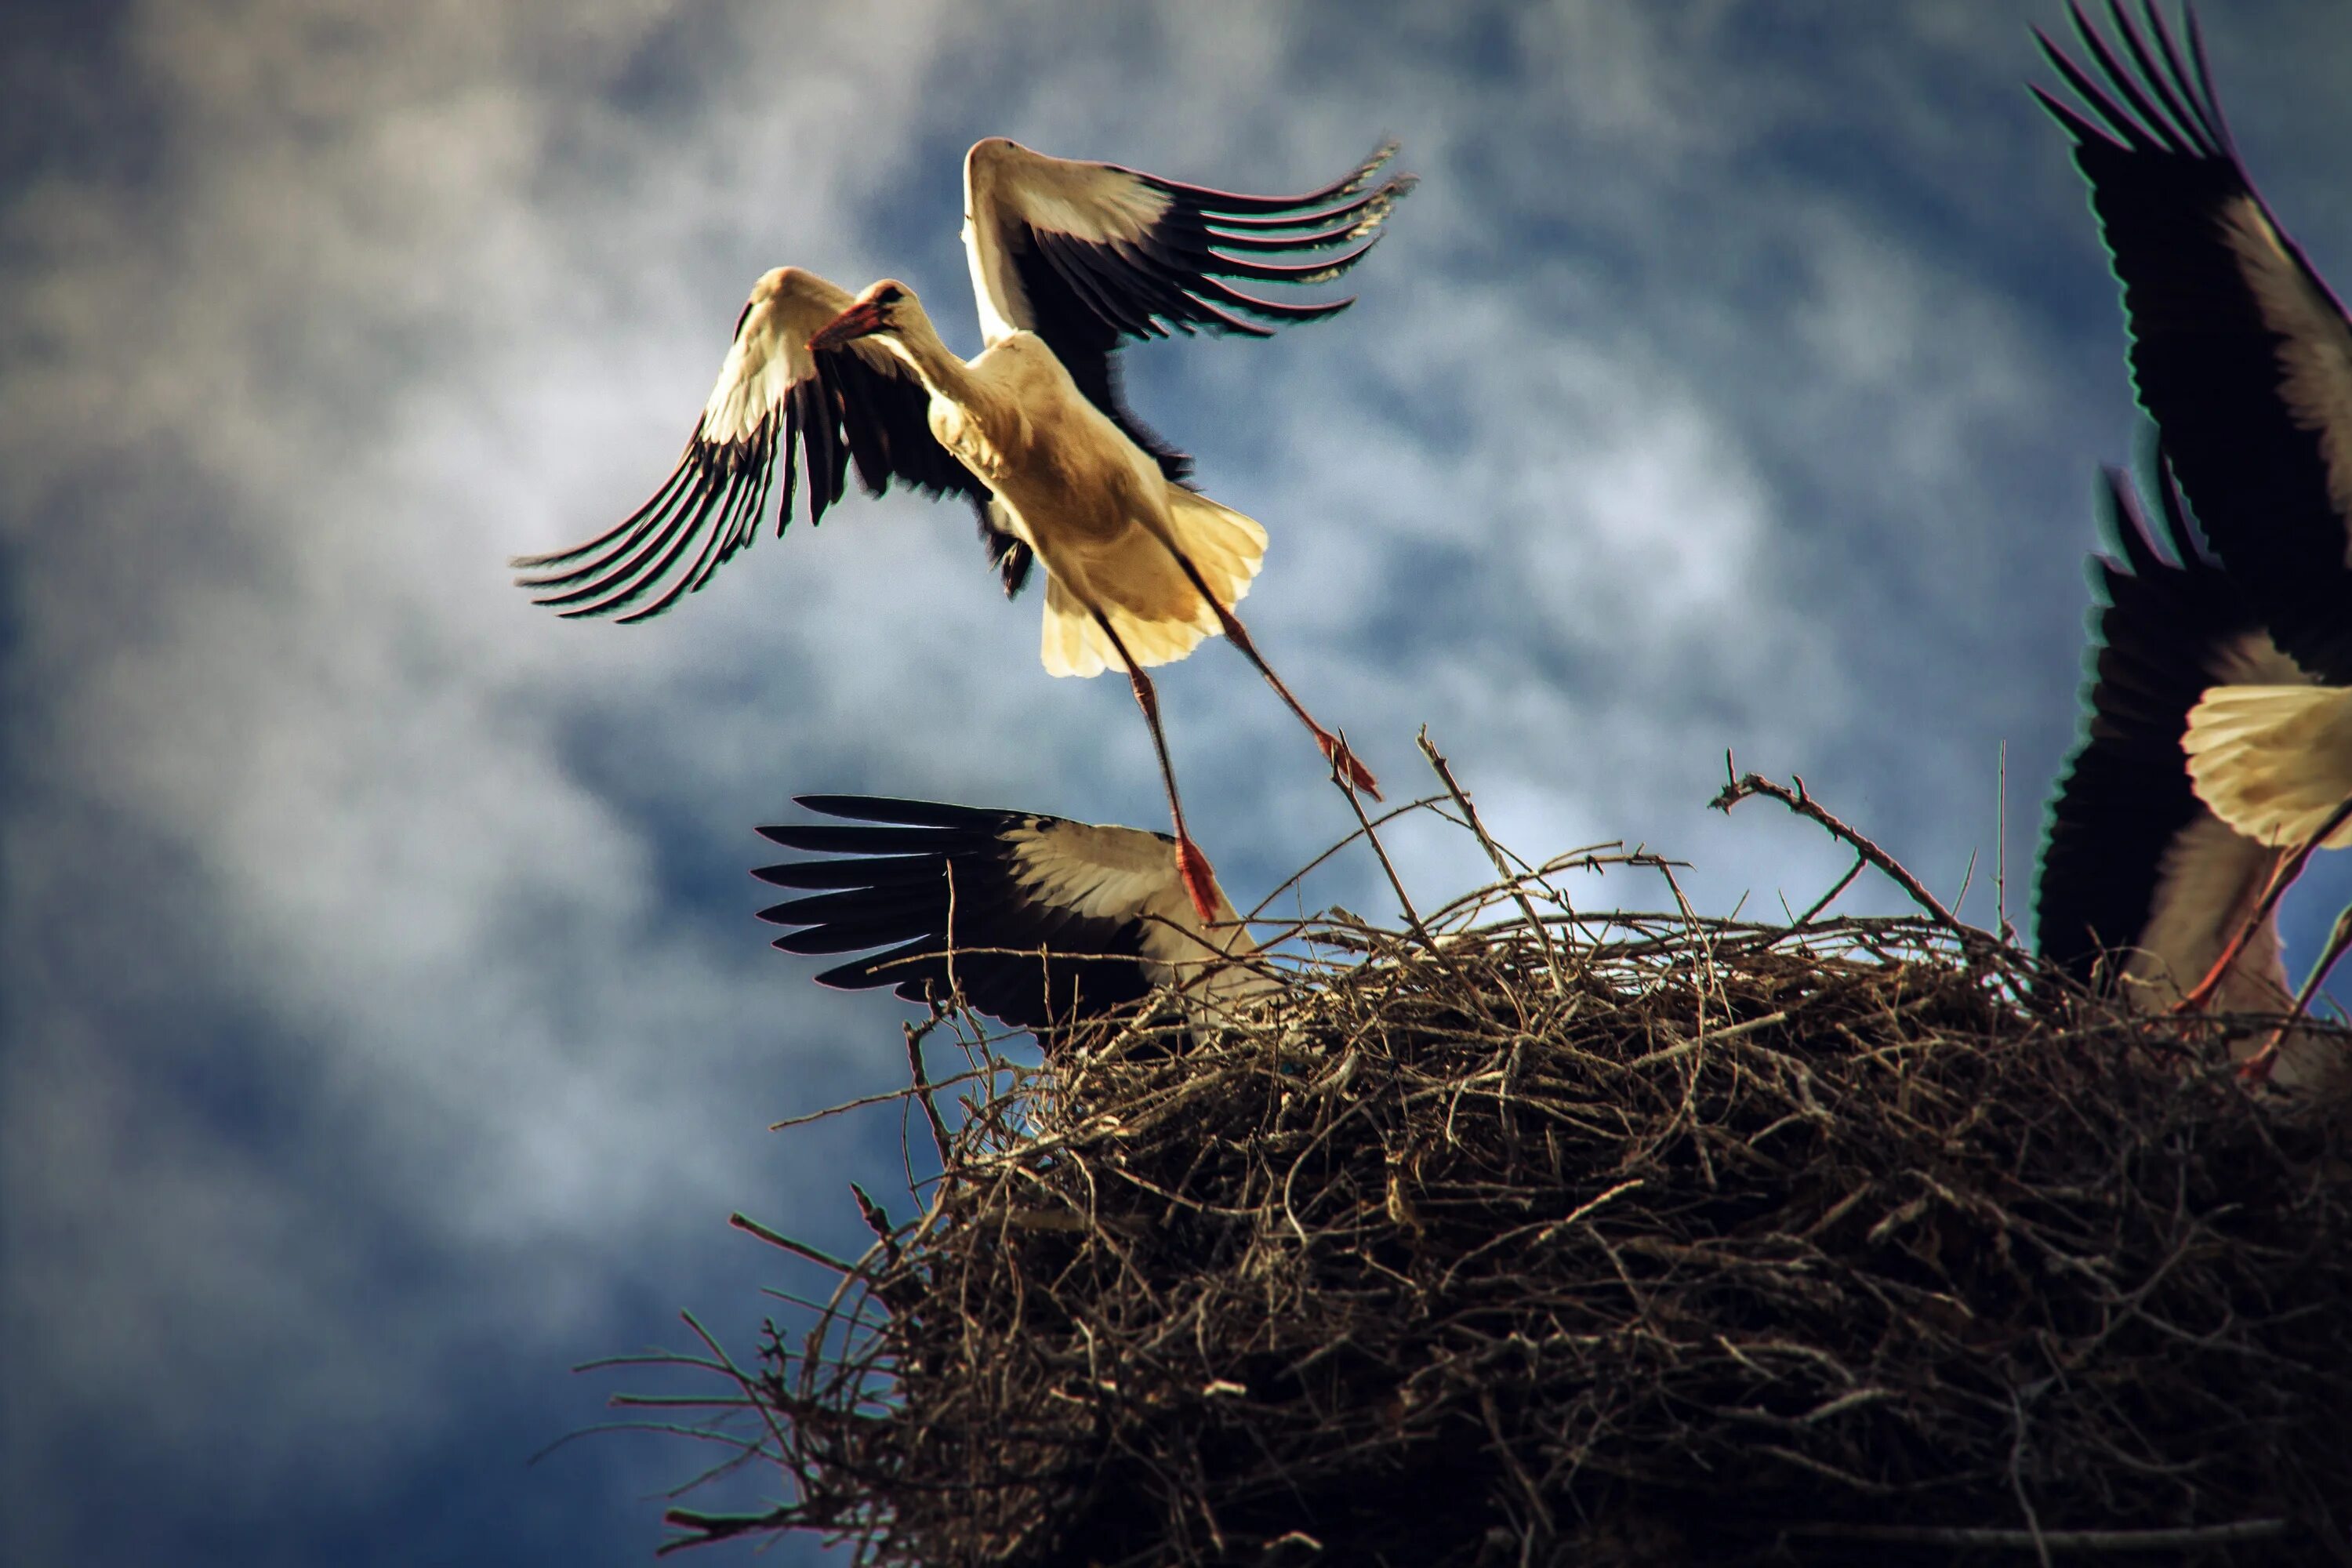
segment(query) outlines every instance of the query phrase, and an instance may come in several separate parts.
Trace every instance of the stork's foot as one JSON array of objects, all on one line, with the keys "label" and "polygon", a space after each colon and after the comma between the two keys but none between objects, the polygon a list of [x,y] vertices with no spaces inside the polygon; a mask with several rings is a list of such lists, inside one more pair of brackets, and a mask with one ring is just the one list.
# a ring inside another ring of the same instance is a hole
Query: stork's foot
[{"label": "stork's foot", "polygon": [[2262,1048],[2237,1066],[2237,1075],[2242,1081],[2251,1086],[2265,1085],[2270,1082],[2280,1048],[2288,1030],[2283,1027],[2273,1034]]},{"label": "stork's foot", "polygon": [[1343,741],[1334,734],[1318,728],[1315,732],[1318,745],[1326,760],[1351,789],[1367,795],[1377,802],[1382,798],[1374,775],[1354,755]]},{"label": "stork's foot", "polygon": [[1179,835],[1176,846],[1176,862],[1180,877],[1192,903],[1203,924],[1214,924],[1218,918],[1213,874],[1206,857],[1188,836]]}]

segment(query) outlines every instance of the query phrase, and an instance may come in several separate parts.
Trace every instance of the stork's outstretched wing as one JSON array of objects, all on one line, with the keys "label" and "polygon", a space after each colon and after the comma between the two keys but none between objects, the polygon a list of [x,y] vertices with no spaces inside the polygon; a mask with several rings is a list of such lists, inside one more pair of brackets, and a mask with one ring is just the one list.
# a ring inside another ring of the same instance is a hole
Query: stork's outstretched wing
[{"label": "stork's outstretched wing", "polygon": [[774,526],[780,534],[789,521],[802,458],[805,456],[811,525],[843,497],[851,463],[868,494],[880,495],[895,479],[934,497],[960,494],[974,504],[992,563],[1001,570],[1008,595],[1017,591],[1031,563],[1029,552],[992,514],[987,488],[934,438],[928,424],[926,390],[899,358],[869,342],[812,353],[807,340],[852,301],[850,293],[805,270],[782,267],[761,277],[750,296],[713,390],[676,468],[656,495],[615,527],[568,550],[515,559],[520,583],[565,616],[610,616],[635,622],[663,612],[756,538],[781,459],[782,481]]},{"label": "stork's outstretched wing", "polygon": [[[2147,983],[2134,999],[2166,1005],[2197,984],[2234,932],[2273,863],[2269,850],[2234,833],[2209,812],[2193,792],[2181,743],[2190,708],[2212,686],[2298,679],[2294,666],[2272,643],[2245,595],[2223,570],[2200,552],[2171,476],[2158,459],[2160,532],[2143,519],[2125,474],[2107,468],[2101,496],[2101,530],[2116,554],[2092,558],[2090,574],[2101,606],[2095,612],[2086,729],[2052,801],[2036,891],[2036,936],[2041,952],[2084,981],[2116,984],[2126,973]],[[2275,940],[2252,948],[2235,967],[2251,979],[2276,966]],[[2254,1009],[2275,1003],[2283,977],[2271,973],[2267,993],[2233,988]]]},{"label": "stork's outstretched wing", "polygon": [[[829,857],[761,868],[753,874],[774,886],[819,891],[761,911],[761,920],[798,928],[772,944],[797,954],[883,951],[824,972],[819,982],[845,988],[892,987],[908,1001],[948,1001],[953,996],[1016,1027],[1046,1031],[1102,1016],[1168,984],[1206,985],[1230,995],[1229,976],[1256,979],[1223,961],[1256,951],[1244,928],[1234,922],[1209,932],[1195,917],[1176,870],[1172,840],[1163,835],[1031,814],[878,797],[809,795],[798,805],[858,824],[761,826],[761,835],[778,845]],[[1236,918],[1220,892],[1221,921]]]},{"label": "stork's outstretched wing", "polygon": [[2070,134],[2123,291],[2134,380],[2142,405],[2158,425],[2198,521],[2284,650],[2329,684],[2352,684],[2352,321],[2256,193],[2220,110],[2193,15],[2189,18],[2185,56],[2153,1],[2145,5],[2146,34],[2111,0],[2112,27],[2130,64],[2074,9],[2075,30],[2104,86],[2044,37],[2042,49],[2079,102],[2073,107],[2036,87],[2036,97]]},{"label": "stork's outstretched wing", "polygon": [[1413,184],[1408,175],[1373,183],[1396,149],[1385,143],[1349,176],[1319,190],[1291,196],[1259,196],[1189,185],[1116,164],[1051,158],[1000,137],[976,142],[966,156],[964,237],[985,338],[992,343],[1016,329],[1035,331],[1052,346],[1083,392],[1179,480],[1190,470],[1187,459],[1139,422],[1123,405],[1112,354],[1122,342],[1202,330],[1265,337],[1279,324],[1319,319],[1346,309],[1350,299],[1307,302],[1266,299],[1233,284],[1321,284],[1340,277],[1369,251],[1391,209]]}]

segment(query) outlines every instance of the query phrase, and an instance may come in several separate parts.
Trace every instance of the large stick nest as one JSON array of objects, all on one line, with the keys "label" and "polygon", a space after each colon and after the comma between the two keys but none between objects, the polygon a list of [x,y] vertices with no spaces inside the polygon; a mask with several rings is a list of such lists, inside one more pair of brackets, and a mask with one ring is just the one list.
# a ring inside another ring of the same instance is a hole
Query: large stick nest
[{"label": "large stick nest", "polygon": [[920,1217],[895,1225],[866,1205],[879,1239],[810,1323],[772,1328],[756,1368],[715,1354],[761,1416],[745,1451],[780,1468],[790,1501],[759,1517],[673,1513],[689,1541],[794,1528],[851,1540],[860,1562],[898,1564],[1482,1563],[2020,1561],[2130,1550],[2174,1563],[2339,1563],[2352,1516],[2352,1195],[2340,1118],[2276,1115],[2230,1078],[2215,1036],[2118,1013],[2042,973],[2013,948],[1932,920],[1835,920],[1785,927],[1663,916],[1566,917],[1494,895],[1512,919],[1438,934],[1325,922],[1314,961],[1246,1022],[1193,1038],[1173,1007],[1073,1042],[1043,1069],[1013,1069],[968,1032],[980,1068]]}]

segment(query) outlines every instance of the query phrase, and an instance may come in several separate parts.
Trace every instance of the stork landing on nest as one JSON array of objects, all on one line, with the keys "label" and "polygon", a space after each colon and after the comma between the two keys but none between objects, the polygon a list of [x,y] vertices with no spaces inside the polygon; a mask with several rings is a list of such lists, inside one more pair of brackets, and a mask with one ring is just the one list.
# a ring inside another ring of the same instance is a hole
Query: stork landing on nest
[{"label": "stork landing on nest", "polygon": [[[2288,879],[2314,848],[2352,841],[2352,319],[2256,193],[2216,100],[2202,41],[2189,16],[2185,52],[2150,0],[2143,30],[2112,0],[2111,26],[2130,64],[2074,8],[2075,31],[2105,86],[2042,36],[2042,51],[2077,99],[2074,106],[2036,87],[2035,95],[2069,134],[2122,289],[2134,387],[2158,430],[2190,509],[2275,651],[2284,656],[2269,678],[2214,684],[2189,713],[2182,740],[2195,792],[2221,823],[2287,857]],[[2224,984],[2225,958],[2189,996],[2201,1004]],[[2352,925],[2341,920],[2313,983],[2341,952]]]},{"label": "stork landing on nest", "polygon": [[1196,1026],[1277,984],[1256,958],[1257,946],[1223,892],[1213,886],[1213,919],[1197,919],[1176,864],[1174,840],[1161,834],[1034,814],[869,796],[797,796],[797,805],[857,825],[808,824],[761,827],[761,836],[782,847],[824,856],[756,869],[765,883],[814,893],[760,911],[762,921],[802,928],[773,940],[777,949],[802,954],[883,951],[821,973],[819,983],[855,990],[887,986],[916,1003],[962,1001],[986,1015],[1047,1037],[1131,1005],[1161,988],[1176,988]]},{"label": "stork landing on nest", "polygon": [[1364,257],[1409,179],[1374,180],[1394,149],[1385,145],[1344,180],[1302,195],[1267,198],[1181,184],[1120,166],[1049,158],[997,137],[974,144],[965,159],[966,248],[983,331],[983,352],[967,363],[944,345],[909,288],[884,279],[856,296],[797,268],[775,268],[755,285],[714,388],[676,469],[652,500],[613,529],[568,550],[517,559],[522,584],[564,615],[643,619],[667,609],[754,539],[782,457],[781,531],[790,515],[798,454],[808,459],[811,524],[842,494],[848,463],[876,495],[898,478],[935,497],[961,493],[977,508],[984,544],[1008,595],[1019,591],[1034,558],[1048,574],[1041,657],[1050,674],[1089,676],[1115,668],[1129,675],[1164,776],[1184,885],[1202,921],[1213,919],[1212,872],[1188,833],[1147,667],[1183,658],[1206,637],[1223,631],[1309,729],[1327,760],[1352,786],[1378,797],[1374,776],[1297,700],[1259,654],[1234,610],[1258,570],[1267,542],[1262,526],[1188,487],[1189,459],[1140,424],[1119,396],[1113,351],[1128,341],[1202,330],[1266,336],[1269,325],[1328,317],[1351,301],[1285,302],[1242,292],[1224,279],[1307,285],[1336,279]]},{"label": "stork landing on nest", "polygon": [[[2100,529],[2115,554],[2092,558],[2091,575],[2102,603],[2095,615],[2086,738],[2073,754],[2052,805],[2036,891],[2036,938],[2042,952],[2089,984],[2150,1013],[2173,1008],[2208,975],[2212,1004],[2229,1013],[2283,1014],[2307,997],[2291,1002],[2273,907],[2282,854],[2223,823],[2195,793],[2181,744],[2193,706],[2246,685],[2301,681],[2298,667],[2279,650],[2242,588],[2199,548],[2170,472],[2158,463],[2159,527],[2151,527],[2134,500],[2126,476],[2105,469]],[[2281,1086],[2321,1091],[2352,1087],[2339,1040],[2286,1035],[2278,1052]]]}]

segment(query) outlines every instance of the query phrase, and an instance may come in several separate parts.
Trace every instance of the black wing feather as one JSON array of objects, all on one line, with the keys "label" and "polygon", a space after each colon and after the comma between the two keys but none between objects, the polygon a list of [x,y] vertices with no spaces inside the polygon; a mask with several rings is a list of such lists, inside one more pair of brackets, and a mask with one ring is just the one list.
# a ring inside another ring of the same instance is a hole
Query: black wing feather
[{"label": "black wing feather", "polygon": [[1055,322],[1055,332],[1040,332],[1055,350],[1081,392],[1142,450],[1152,457],[1171,482],[1183,482],[1192,471],[1192,459],[1143,423],[1125,405],[1121,374],[1112,353],[1121,340],[1119,332],[1087,302],[1057,267],[1019,268],[1033,311],[1039,321]]},{"label": "black wing feather", "polygon": [[[1050,830],[1061,818],[882,797],[811,795],[799,805],[856,824],[792,824],[759,829],[773,844],[838,858],[792,862],[753,873],[772,885],[816,891],[762,911],[761,919],[801,928],[773,941],[783,951],[813,954],[885,950],[819,974],[821,984],[850,990],[887,986],[910,1002],[946,1001],[957,987],[970,1005],[1016,1027],[1049,1032],[1131,1004],[1150,993],[1142,963],[1144,921],[1091,917],[1042,901],[1020,885],[1010,835],[1024,830]],[[951,959],[947,950],[951,911],[955,941]]]},{"label": "black wing feather", "polygon": [[[2111,0],[2111,18],[2130,68],[2075,6],[2074,26],[2104,85],[2039,33],[2043,53],[2079,101],[2081,112],[2036,87],[2035,96],[2069,134],[2123,294],[2134,384],[2141,405],[2158,425],[2183,489],[2217,553],[2258,605],[2276,643],[2307,670],[2337,684],[2352,684],[2352,521],[2331,496],[2326,431],[2312,428],[2284,400],[2282,351],[2294,346],[2270,325],[2223,223],[2227,213],[2251,202],[2278,236],[2285,257],[2323,308],[2343,309],[2260,200],[2212,92],[2202,37],[2190,14],[2187,62],[2153,0],[2145,5],[2146,39],[2119,0]],[[2334,440],[2352,444],[2352,431],[2335,431]]]},{"label": "black wing feather", "polygon": [[2108,952],[2138,945],[2151,915],[2164,857],[2179,834],[2205,813],[2192,788],[2181,744],[2189,710],[2216,679],[2216,665],[2232,646],[2263,628],[2250,601],[2224,570],[2200,552],[2172,476],[2158,459],[2162,533],[2150,530],[2120,471],[2105,469],[2100,508],[2102,534],[2116,555],[2093,556],[2088,568],[2098,606],[2092,613],[2085,727],[2049,807],[2035,901],[2039,951],[2088,984],[2102,977],[2099,960]]},{"label": "black wing feather", "polygon": [[[991,566],[1002,574],[1008,595],[1018,591],[1029,570],[1030,552],[990,516],[988,487],[936,441],[929,426],[928,395],[917,378],[876,363],[854,345],[808,354],[810,366],[739,437],[712,438],[705,414],[674,468],[652,499],[608,531],[563,551],[516,559],[520,584],[564,616],[613,616],[626,623],[652,617],[703,585],[721,565],[755,542],[782,462],[774,529],[781,535],[788,523],[804,468],[811,526],[844,498],[851,468],[867,494],[880,496],[896,480],[934,499],[959,494],[974,506]],[[772,295],[754,294],[737,321],[738,339],[764,297],[783,311],[816,310],[822,321],[825,285],[800,274]]]},{"label": "black wing feather", "polygon": [[[1244,293],[1223,279],[1296,285],[1328,283],[1348,272],[1371,249],[1390,209],[1414,184],[1411,175],[1373,182],[1397,149],[1385,142],[1354,172],[1321,189],[1293,196],[1263,196],[1189,184],[1115,165],[1104,165],[1168,199],[1164,212],[1132,241],[1108,243],[1020,221],[1008,222],[1003,238],[1012,269],[1029,302],[1034,330],[1052,346],[1087,396],[1160,463],[1172,482],[1185,479],[1190,461],[1140,422],[1124,404],[1110,357],[1124,342],[1198,331],[1267,337],[1276,325],[1318,320],[1346,309],[1351,300],[1301,304]],[[1308,256],[1362,240],[1346,254],[1292,264],[1263,258]]]},{"label": "black wing feather", "polygon": [[912,378],[882,373],[853,354],[836,351],[819,353],[818,362],[862,487],[869,496],[883,496],[894,477],[933,500],[960,494],[972,505],[984,551],[1009,599],[1017,595],[1026,580],[1033,559],[1028,545],[996,522],[990,510],[991,494],[984,483],[935,439],[929,426],[929,393]]}]

